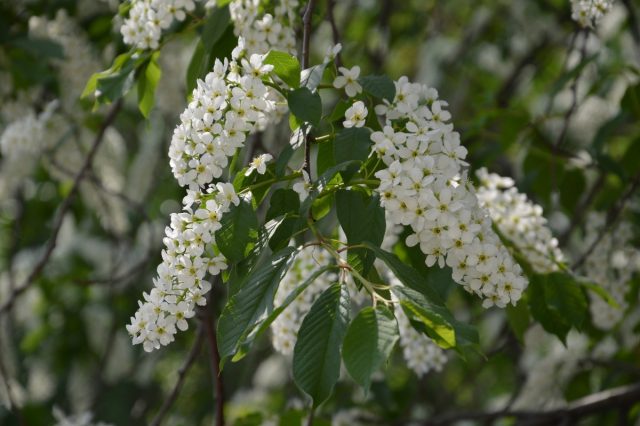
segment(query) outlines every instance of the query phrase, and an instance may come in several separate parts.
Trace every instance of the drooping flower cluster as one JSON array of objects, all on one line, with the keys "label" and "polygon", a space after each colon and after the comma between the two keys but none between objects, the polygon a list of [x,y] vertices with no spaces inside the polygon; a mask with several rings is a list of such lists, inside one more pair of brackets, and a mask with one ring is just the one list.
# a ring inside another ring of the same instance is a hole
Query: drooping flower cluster
[{"label": "drooping flower cluster", "polygon": [[383,131],[375,132],[371,136],[375,151],[388,167],[375,174],[381,180],[378,189],[383,207],[389,212],[393,223],[410,226],[413,232],[406,240],[408,246],[418,245],[425,255],[427,265],[451,266],[454,279],[467,290],[483,298],[483,307],[495,305],[502,307],[519,300],[528,283],[520,268],[492,229],[490,217],[480,206],[473,187],[463,172],[467,150],[460,145],[460,137],[447,122],[450,117],[446,102],[438,100],[437,92],[423,85],[410,83],[405,76],[396,82],[395,101],[376,106],[376,113],[387,116]]},{"label": "drooping flower cluster", "polygon": [[79,414],[73,415],[67,415],[61,410],[57,407],[54,407],[53,411],[53,415],[56,421],[55,426],[110,426],[112,425],[102,422],[93,422],[93,413],[89,412],[84,412]]},{"label": "drooping flower cluster", "polygon": [[62,106],[68,113],[75,113],[76,108],[73,108],[82,92],[88,78],[95,72],[101,68],[101,64],[91,46],[86,35],[63,8],[56,13],[55,19],[51,20],[44,17],[31,17],[29,21],[29,32],[32,37],[47,38],[59,43],[63,50],[64,57],[53,61],[58,70],[58,74],[65,77],[59,79],[60,88],[59,92]]},{"label": "drooping flower cluster", "polygon": [[245,46],[249,55],[256,53],[264,53],[272,49],[287,52],[295,55],[296,49],[295,33],[291,24],[297,19],[296,11],[299,4],[298,0],[280,0],[273,9],[273,13],[262,13],[261,8],[268,6],[261,0],[234,0],[229,5],[229,10],[234,26],[235,34],[242,37],[245,42]]},{"label": "drooping flower cluster", "polygon": [[584,28],[593,28],[599,21],[612,7],[614,0],[571,0],[572,14],[572,19],[580,24]]},{"label": "drooping flower cluster", "polygon": [[[275,320],[271,325],[272,344],[277,351],[285,355],[292,354],[297,338],[297,334],[304,317],[309,311],[313,303],[320,293],[331,285],[338,278],[334,272],[325,272],[314,280],[305,291],[300,294]],[[309,246],[302,249],[297,255],[291,267],[281,281],[274,299],[274,306],[280,306],[291,292],[304,282],[312,274],[317,270],[329,264],[332,258],[325,250],[317,246]]]},{"label": "drooping flower cluster", "polygon": [[21,118],[10,123],[0,135],[0,152],[2,156],[2,161],[0,165],[0,195],[4,198],[13,196],[13,192],[33,171],[42,152],[47,146],[47,142],[55,142],[46,137],[46,127],[54,110],[58,106],[56,101],[49,104],[43,113],[37,116],[31,111]]},{"label": "drooping flower cluster", "polygon": [[[253,54],[249,58],[223,62],[216,59],[213,71],[208,74],[203,81],[199,80],[187,109],[180,116],[181,122],[174,131],[169,152],[172,171],[181,186],[187,186],[193,189],[204,186],[220,176],[228,163],[228,157],[232,156],[238,148],[243,146],[249,133],[262,128],[271,121],[276,110],[276,103],[280,95],[265,85],[262,80],[274,67],[263,63],[263,55]],[[233,56],[241,53],[240,44]]]},{"label": "drooping flower cluster", "polygon": [[549,229],[541,207],[531,202],[525,194],[520,194],[514,184],[513,179],[488,172],[485,167],[475,172],[481,182],[477,194],[481,206],[487,210],[494,224],[498,227],[499,231],[513,243],[537,273],[550,273],[558,270],[558,263],[563,262],[564,257],[558,246],[558,242]]},{"label": "drooping flower cluster", "polygon": [[[595,247],[584,263],[582,273],[591,281],[602,286],[617,303],[618,307],[612,306],[600,296],[590,292],[590,308],[594,325],[603,330],[610,330],[620,322],[628,308],[628,303],[625,297],[629,289],[628,284],[634,273],[640,270],[640,250],[634,247],[631,241],[633,234],[631,226],[628,222],[622,222],[613,230],[605,234]],[[600,236],[601,231],[606,225],[606,220],[604,214],[593,212],[588,215],[586,222],[586,233],[583,246],[590,247]]]},{"label": "drooping flower cluster", "polygon": [[148,293],[143,294],[144,301],[139,301],[139,309],[127,327],[134,344],[142,344],[146,351],[151,351],[173,342],[177,329],[184,330],[188,328],[187,319],[194,315],[196,305],[206,305],[205,294],[211,289],[211,283],[204,278],[206,274],[216,275],[227,266],[225,257],[215,252],[215,232],[220,228],[222,216],[234,205],[238,205],[240,201],[230,183],[218,183],[203,194],[190,190],[185,198],[183,212],[171,214],[171,225],[165,229],[166,235],[164,239],[165,248],[162,252],[163,261],[157,268],[158,276],[154,281],[155,287]]}]

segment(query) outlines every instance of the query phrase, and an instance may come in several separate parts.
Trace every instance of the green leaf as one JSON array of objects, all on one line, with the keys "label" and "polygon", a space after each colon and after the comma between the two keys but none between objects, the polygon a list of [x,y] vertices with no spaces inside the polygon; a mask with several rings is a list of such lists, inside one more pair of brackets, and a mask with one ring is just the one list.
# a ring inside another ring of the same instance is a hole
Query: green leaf
[{"label": "green leaf", "polygon": [[[333,142],[334,150],[334,157],[337,164],[352,160],[362,162],[367,159],[371,150],[372,142],[370,138],[371,133],[370,129],[362,127],[363,128],[346,128],[341,130],[336,136]],[[342,173],[343,179],[347,182],[359,169],[360,165],[356,165],[351,167]]]},{"label": "green leaf", "polygon": [[532,275],[528,289],[528,298],[530,311],[533,318],[540,323],[545,330],[550,333],[556,335],[564,344],[566,341],[566,337],[572,326],[566,320],[565,316],[552,307],[548,302],[545,293],[545,288],[547,284],[546,276],[542,275]]},{"label": "green leaf", "polygon": [[143,68],[138,80],[138,103],[139,109],[145,118],[148,118],[150,111],[154,105],[155,95],[155,91],[161,77],[161,69],[158,64],[159,51],[153,53],[149,61]]},{"label": "green leaf", "polygon": [[628,87],[621,101],[621,109],[636,119],[640,119],[640,83]]},{"label": "green leaf", "polygon": [[312,398],[314,407],[318,406],[329,397],[339,377],[340,369],[340,348],[348,324],[350,300],[346,286],[335,283],[322,293],[313,305],[300,326],[293,356],[293,375],[297,386]]},{"label": "green leaf", "polygon": [[233,294],[225,306],[219,319],[217,332],[222,367],[228,357],[236,353],[251,331],[266,313],[270,313],[273,308],[273,298],[281,280],[290,266],[295,254],[295,248],[287,247],[256,266],[239,285],[239,289]]},{"label": "green leaf", "polygon": [[239,205],[231,207],[230,211],[223,215],[221,222],[221,227],[215,234],[215,238],[216,244],[220,251],[226,258],[232,262],[237,262],[245,258],[246,249],[249,244],[255,241],[257,237],[258,223],[256,214],[248,200],[241,199]]},{"label": "green leaf", "polygon": [[[348,190],[341,190],[336,193],[336,210],[339,222],[345,233],[349,245],[355,245],[366,241],[378,246],[382,243],[386,226],[384,209],[380,206],[378,195],[370,196],[360,191]],[[373,264],[375,257],[374,253],[364,248],[352,248],[348,250],[349,263],[358,270],[361,274],[366,275]]]},{"label": "green leaf", "polygon": [[507,319],[510,326],[516,336],[520,342],[524,342],[524,334],[528,328],[530,324],[530,316],[528,308],[526,304],[521,302],[515,306],[511,305],[507,305],[506,309]]},{"label": "green leaf", "polygon": [[280,306],[277,306],[265,319],[260,322],[243,342],[241,350],[238,352],[246,353],[250,344],[256,339],[261,336],[282,312],[296,299],[322,274],[336,267],[334,266],[324,266],[311,274],[300,284],[292,291],[287,296]]},{"label": "green leaf", "polygon": [[272,50],[268,53],[263,62],[265,64],[273,65],[273,72],[284,82],[291,88],[298,88],[300,84],[301,68],[298,60],[293,56],[284,52]]},{"label": "green leaf", "polygon": [[393,102],[396,90],[393,81],[388,76],[384,75],[378,76],[374,75],[364,76],[358,79],[364,91],[377,98],[389,100],[389,102]]},{"label": "green leaf", "polygon": [[311,92],[307,87],[302,87],[289,92],[288,97],[288,102],[291,112],[299,119],[317,126],[320,122],[322,115],[322,104],[320,96],[317,92]]},{"label": "green leaf", "polygon": [[64,59],[65,56],[63,47],[57,42],[47,38],[28,37],[30,38],[19,38],[11,41],[11,46],[22,50],[26,52],[30,55],[41,60],[44,60],[48,58],[60,59]]},{"label": "green leaf", "polygon": [[379,306],[375,308],[369,307],[362,309],[349,326],[344,339],[342,354],[346,369],[353,378],[359,384],[367,391],[370,385],[371,376],[389,357],[399,337],[397,322],[393,314],[385,306]]},{"label": "green leaf", "polygon": [[211,52],[218,41],[221,39],[230,23],[230,15],[228,7],[218,7],[207,17],[201,34],[201,38],[205,51]]},{"label": "green leaf", "polygon": [[478,342],[478,334],[475,328],[467,324],[459,322],[455,318],[443,305],[439,305],[430,300],[426,299],[423,294],[412,289],[402,286],[392,286],[391,290],[399,300],[404,311],[412,321],[412,325],[419,331],[424,333],[431,338],[439,345],[444,348],[454,348],[460,352],[467,346],[475,346]]},{"label": "green leaf", "polygon": [[229,58],[233,49],[237,44],[237,38],[234,33],[232,25],[227,25],[224,32],[208,51],[202,38],[197,44],[187,69],[186,80],[186,86],[188,94],[196,87],[196,83],[199,78],[204,78],[208,72],[210,72],[215,62],[215,59]]},{"label": "green leaf", "polygon": [[377,258],[383,261],[400,281],[406,286],[426,296],[428,300],[439,305],[444,305],[444,303],[436,290],[432,288],[426,280],[421,274],[411,267],[402,262],[398,257],[391,253],[385,251],[375,245],[364,242],[363,245],[374,252]]},{"label": "green leaf", "polygon": [[96,88],[100,93],[98,98],[108,102],[112,102],[124,96],[129,90],[133,84],[134,80],[134,72],[135,68],[132,62],[121,69],[109,75],[103,77],[99,77],[96,82]]},{"label": "green leaf", "polygon": [[294,190],[290,189],[280,188],[275,191],[271,197],[269,209],[267,211],[265,220],[269,220],[287,214],[297,214],[300,208],[299,195]]},{"label": "green leaf", "polygon": [[568,274],[558,272],[556,273],[548,274],[544,283],[544,288],[545,296],[549,306],[565,317],[568,323],[575,328],[580,330],[589,314],[588,309],[588,301],[582,289]]}]

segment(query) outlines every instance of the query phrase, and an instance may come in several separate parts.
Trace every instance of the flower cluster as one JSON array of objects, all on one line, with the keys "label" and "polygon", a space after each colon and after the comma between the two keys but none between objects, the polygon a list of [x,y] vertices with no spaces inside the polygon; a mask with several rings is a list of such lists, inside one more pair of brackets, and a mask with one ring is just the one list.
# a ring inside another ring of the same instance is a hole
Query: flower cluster
[{"label": "flower cluster", "polygon": [[[585,261],[582,272],[590,280],[602,286],[617,303],[618,307],[612,306],[599,295],[590,293],[590,308],[594,325],[603,330],[609,330],[619,323],[628,308],[628,303],[625,298],[629,288],[628,284],[634,273],[640,270],[640,250],[634,247],[631,241],[633,235],[631,225],[627,222],[622,222],[613,230],[605,234]],[[587,217],[586,233],[583,246],[590,247],[600,236],[601,231],[606,225],[606,220],[603,214],[592,212]]]},{"label": "flower cluster", "polygon": [[488,307],[495,305],[502,307],[519,300],[528,283],[520,268],[493,230],[487,212],[480,207],[474,188],[463,172],[467,150],[460,145],[460,137],[447,122],[451,115],[445,110],[447,103],[439,100],[436,91],[423,85],[410,83],[405,76],[395,83],[396,93],[394,102],[376,106],[376,113],[387,116],[383,131],[375,132],[371,135],[375,151],[388,167],[375,173],[380,180],[378,189],[383,207],[389,212],[392,223],[410,226],[413,232],[406,240],[408,246],[418,245],[425,255],[427,265],[451,266],[454,279],[467,290],[476,294],[484,299],[483,306]]},{"label": "flower cluster", "polygon": [[476,194],[481,206],[487,210],[493,222],[498,228],[500,232],[512,242],[526,259],[535,271],[539,273],[550,273],[558,270],[558,263],[563,262],[565,259],[558,247],[558,241],[553,236],[542,213],[542,208],[528,200],[525,194],[520,194],[514,185],[514,181],[510,178],[489,173],[485,167],[475,172],[481,183]]},{"label": "flower cluster", "polygon": [[[174,176],[181,186],[187,186],[192,189],[204,186],[220,176],[228,163],[228,157],[232,156],[238,148],[243,146],[249,133],[266,126],[273,116],[279,95],[263,83],[262,79],[273,69],[272,65],[263,64],[263,55],[254,54],[246,59],[227,61],[216,60],[213,71],[208,74],[203,81],[199,80],[187,109],[180,115],[181,122],[174,131],[169,152],[170,162]],[[235,55],[240,54],[240,49],[236,49]]]},{"label": "flower cluster", "polygon": [[64,52],[64,58],[53,60],[59,75],[65,77],[59,79],[60,88],[59,92],[63,109],[71,113],[75,112],[74,107],[85,86],[87,80],[93,72],[101,68],[101,64],[91,46],[86,35],[63,8],[56,13],[55,19],[51,20],[41,17],[31,17],[29,21],[29,32],[32,37],[48,38],[60,44]]},{"label": "flower cluster", "polygon": [[593,28],[604,15],[611,9],[614,0],[571,0],[572,12],[572,19],[580,24],[584,28]]},{"label": "flower cluster", "polygon": [[[292,354],[297,338],[298,331],[304,317],[319,294],[337,279],[336,273],[326,272],[314,280],[305,291],[300,294],[275,320],[271,325],[273,347],[279,352],[285,355]],[[295,290],[300,284],[318,269],[329,264],[331,260],[330,254],[317,246],[309,246],[300,250],[291,267],[282,279],[274,299],[274,306],[280,306],[291,292]]]},{"label": "flower cluster", "polygon": [[133,0],[129,15],[120,29],[124,43],[142,49],[158,49],[162,31],[170,27],[175,20],[180,21],[184,20],[187,12],[195,10],[195,4],[194,0]]},{"label": "flower cluster", "polygon": [[205,194],[190,190],[184,201],[184,212],[171,214],[171,226],[166,228],[164,242],[165,248],[162,252],[163,261],[157,268],[158,277],[154,281],[155,287],[148,293],[143,294],[144,301],[139,301],[139,308],[127,329],[133,339],[134,344],[143,344],[145,351],[151,351],[172,342],[177,329],[184,330],[188,328],[187,319],[194,315],[196,305],[206,305],[205,294],[211,289],[211,283],[204,278],[206,274],[216,275],[227,266],[223,256],[215,252],[215,233],[221,226],[222,216],[234,205],[238,205],[240,201],[230,183],[218,183]]},{"label": "flower cluster", "polygon": [[287,52],[295,55],[296,49],[295,33],[291,25],[296,19],[296,11],[299,4],[298,0],[281,0],[273,9],[273,13],[264,13],[260,18],[260,13],[264,2],[260,0],[234,0],[229,5],[231,18],[234,23],[235,34],[243,38],[248,54],[259,53],[264,53],[272,49]]},{"label": "flower cluster", "polygon": [[31,111],[19,119],[10,123],[0,135],[0,152],[2,156],[2,162],[0,166],[1,177],[0,181],[0,195],[4,198],[11,197],[15,189],[31,174],[35,167],[42,151],[51,140],[46,137],[47,124],[58,103],[54,100],[46,108],[44,112],[37,116]]}]

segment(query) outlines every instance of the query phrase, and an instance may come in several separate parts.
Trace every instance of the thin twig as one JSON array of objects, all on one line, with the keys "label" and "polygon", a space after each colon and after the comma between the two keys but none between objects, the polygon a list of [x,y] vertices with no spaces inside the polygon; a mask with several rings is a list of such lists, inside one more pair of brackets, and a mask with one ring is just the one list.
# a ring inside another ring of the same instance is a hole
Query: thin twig
[{"label": "thin twig", "polygon": [[491,422],[501,418],[514,418],[519,420],[518,424],[534,425],[549,424],[557,424],[561,421],[566,420],[574,421],[592,415],[616,408],[626,408],[640,401],[640,383],[615,388],[596,393],[574,401],[563,408],[545,411],[515,411],[504,410],[493,412],[465,413],[444,416],[421,423],[425,426],[441,426],[453,424],[464,421]]},{"label": "thin twig", "polygon": [[[225,422],[224,417],[224,387],[220,367],[220,358],[215,330],[215,321],[210,307],[206,312],[203,322],[206,333],[210,351],[212,372],[215,385],[216,417],[216,426],[224,426]],[[211,301],[207,304],[211,306]]]},{"label": "thin twig", "polygon": [[[307,69],[309,66],[309,57],[310,53],[309,48],[312,28],[311,27],[313,11],[315,4],[315,0],[309,0],[303,16],[303,36],[302,59],[302,69]],[[311,165],[310,158],[311,154],[310,152],[313,139],[309,131],[306,136],[304,149],[305,157],[303,167],[311,179]]]},{"label": "thin twig", "polygon": [[312,28],[311,27],[312,20],[313,10],[315,6],[315,0],[309,0],[304,12],[303,19],[303,35],[302,58],[302,69],[307,69],[309,66],[309,61],[310,51],[309,51],[311,32]]},{"label": "thin twig", "polygon": [[[331,27],[332,32],[333,44],[336,45],[341,43],[341,40],[338,28],[337,27],[334,14],[335,0],[328,0],[327,5],[326,17]],[[343,63],[341,57],[341,52],[338,52],[335,58],[335,63],[337,67],[341,67]]]},{"label": "thin twig", "polygon": [[92,164],[94,158],[104,138],[105,133],[108,127],[112,124],[120,110],[122,105],[122,99],[115,103],[105,118],[95,138],[92,146],[86,157],[85,161],[75,178],[71,188],[67,196],[62,203],[56,219],[53,226],[53,230],[45,248],[45,252],[22,284],[14,289],[11,293],[9,299],[0,306],[0,315],[10,310],[18,297],[29,288],[34,281],[42,272],[49,260],[57,244],[57,239],[66,215],[78,194],[81,182],[85,177]]},{"label": "thin twig", "polygon": [[150,426],[159,426],[168,411],[177,398],[185,381],[187,373],[197,358],[200,352],[204,338],[205,333],[204,332],[205,329],[204,322],[201,322],[195,342],[188,356],[183,364],[178,371],[178,378],[171,392],[165,400],[159,411],[151,422]]}]

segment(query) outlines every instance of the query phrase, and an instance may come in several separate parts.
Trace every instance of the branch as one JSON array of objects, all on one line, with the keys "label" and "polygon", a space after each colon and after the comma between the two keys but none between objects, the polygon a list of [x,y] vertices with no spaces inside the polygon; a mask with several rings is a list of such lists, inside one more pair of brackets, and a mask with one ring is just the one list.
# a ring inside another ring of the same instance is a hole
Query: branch
[{"label": "branch", "polygon": [[70,191],[62,203],[56,219],[53,226],[53,230],[49,239],[46,245],[45,252],[22,284],[14,289],[6,302],[0,305],[0,315],[10,310],[18,297],[27,290],[41,273],[48,262],[56,246],[58,235],[63,223],[65,217],[76,197],[79,191],[80,184],[87,174],[92,165],[93,160],[104,138],[105,133],[107,129],[114,121],[122,106],[122,98],[114,104],[106,117],[97,133],[92,146],[88,153],[84,163],[75,178]]},{"label": "branch", "polygon": [[[210,351],[213,376],[215,384],[216,416],[216,426],[224,426],[224,388],[220,368],[220,358],[215,330],[215,321],[212,314],[211,309],[207,309],[206,313],[203,319],[204,328],[205,328]],[[209,300],[207,305],[211,305],[211,300]]]},{"label": "branch", "polygon": [[574,421],[585,417],[616,408],[626,408],[640,401],[640,382],[634,384],[611,389],[596,393],[574,401],[563,408],[544,411],[511,411],[505,410],[494,412],[466,413],[444,416],[421,423],[425,426],[440,426],[453,424],[464,421],[472,421],[489,423],[502,418],[512,418],[519,420],[518,424],[536,425],[551,424],[557,424],[564,421]]},{"label": "branch", "polygon": [[[328,0],[327,4],[327,8],[326,15],[327,20],[330,24],[332,32],[332,36],[334,45],[341,43],[341,39],[336,23],[334,13],[335,4],[335,0]],[[335,56],[335,63],[337,67],[341,67],[343,63],[341,57],[341,51]]]},{"label": "branch", "polygon": [[[303,16],[303,35],[302,58],[302,70],[309,68],[309,57],[310,53],[309,49],[311,34],[311,25],[313,10],[315,6],[315,0],[309,0]],[[311,144],[313,141],[313,137],[308,133],[306,137],[304,149],[305,155],[303,167],[311,179],[311,171],[310,156]]]},{"label": "branch", "polygon": [[302,70],[309,68],[309,57],[310,53],[309,49],[311,33],[311,25],[313,10],[315,6],[315,0],[309,0],[304,12],[303,19],[303,34],[302,57]]},{"label": "branch", "polygon": [[204,322],[201,322],[195,342],[187,358],[178,371],[178,379],[176,382],[172,391],[163,403],[159,411],[151,422],[150,426],[159,426],[168,411],[177,398],[180,392],[188,371],[197,358],[200,352],[204,338]]}]

